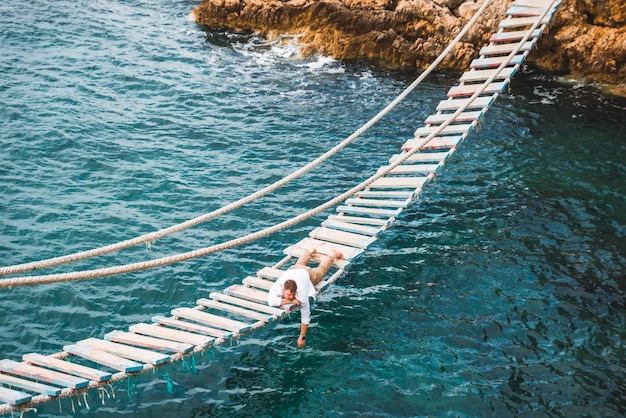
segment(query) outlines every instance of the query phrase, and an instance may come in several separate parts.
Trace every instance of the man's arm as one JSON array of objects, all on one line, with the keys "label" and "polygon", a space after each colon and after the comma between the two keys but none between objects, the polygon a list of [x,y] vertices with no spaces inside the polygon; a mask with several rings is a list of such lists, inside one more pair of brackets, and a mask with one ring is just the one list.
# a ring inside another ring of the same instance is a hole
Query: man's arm
[{"label": "man's arm", "polygon": [[277,282],[275,282],[270,289],[268,295],[268,305],[274,307],[278,307],[283,304],[282,293],[282,285]]}]

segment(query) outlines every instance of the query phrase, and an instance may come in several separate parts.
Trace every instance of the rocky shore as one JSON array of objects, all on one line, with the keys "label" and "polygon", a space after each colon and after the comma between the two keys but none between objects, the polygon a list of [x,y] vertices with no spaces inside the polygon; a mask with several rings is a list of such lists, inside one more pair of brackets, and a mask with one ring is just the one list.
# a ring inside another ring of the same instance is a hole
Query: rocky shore
[{"label": "rocky shore", "polygon": [[[302,55],[320,53],[346,60],[364,60],[390,68],[421,70],[431,63],[445,48],[482,4],[482,0],[203,0],[193,11],[196,21],[212,29],[226,29],[239,32],[255,32],[271,40],[285,34],[298,35],[301,46]],[[626,0],[563,0],[561,5],[547,32],[527,60],[541,70],[610,85],[615,94],[626,95]],[[491,5],[466,37],[442,64],[442,68],[465,70],[495,30],[512,0],[492,0]]]}]

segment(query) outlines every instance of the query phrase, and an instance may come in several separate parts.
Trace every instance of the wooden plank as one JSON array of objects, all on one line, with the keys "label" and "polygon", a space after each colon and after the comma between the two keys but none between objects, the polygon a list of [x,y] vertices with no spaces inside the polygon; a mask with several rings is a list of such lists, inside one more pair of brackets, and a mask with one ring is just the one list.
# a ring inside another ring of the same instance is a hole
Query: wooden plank
[{"label": "wooden plank", "polygon": [[[473,70],[466,72],[461,76],[460,81],[464,83],[473,82],[482,82],[487,80],[497,73],[496,80],[510,79],[517,71],[519,67],[515,66],[513,67],[504,67],[499,73],[497,68],[495,69]],[[484,107],[482,108],[488,107],[490,103]],[[488,99],[487,97],[482,99]],[[457,110],[455,109],[449,109],[452,110]]]},{"label": "wooden plank", "polygon": [[426,150],[432,149],[451,148],[456,147],[461,142],[468,136],[465,134],[460,136],[454,137],[449,136],[447,137],[437,137],[432,140],[422,147]]},{"label": "wooden plank", "polygon": [[[458,123],[471,122],[476,121],[482,118],[484,111],[483,110],[475,111],[463,112],[456,116],[452,121],[452,123]],[[439,113],[432,115],[428,116],[425,120],[425,124],[439,125],[447,121],[454,113]]]},{"label": "wooden plank", "polygon": [[0,371],[11,374],[42,382],[49,383],[53,385],[75,389],[80,389],[89,385],[89,381],[85,379],[36,366],[14,361],[7,359],[0,360]]},{"label": "wooden plank", "polygon": [[268,279],[274,281],[281,277],[285,270],[280,269],[271,267],[265,267],[263,268],[257,272],[257,276],[263,278]]},{"label": "wooden plank", "polygon": [[324,227],[317,227],[308,234],[312,238],[321,240],[365,249],[378,239],[376,237],[369,236],[332,229]]},{"label": "wooden plank", "polygon": [[267,305],[267,299],[262,303],[258,303],[227,295],[222,293],[212,292],[209,297],[220,302],[228,303],[233,305],[240,306],[253,310],[265,313],[276,316],[281,316],[284,314],[284,310],[275,307],[271,307]]},{"label": "wooden plank", "polygon": [[456,110],[462,107],[473,108],[488,108],[492,104],[495,99],[496,95],[485,97],[476,97],[470,104],[470,99],[458,99],[450,98],[446,100],[441,101],[437,106],[436,110],[441,111],[447,111]]},{"label": "wooden plank", "polygon": [[357,198],[350,198],[345,201],[345,204],[356,206],[376,207],[383,208],[406,208],[410,202],[408,199],[398,200],[379,199]]},{"label": "wooden plank", "polygon": [[355,194],[356,197],[369,198],[395,199],[400,199],[406,202],[410,202],[414,199],[415,195],[414,191],[393,190],[363,190]]},{"label": "wooden plank", "polygon": [[321,225],[328,228],[331,228],[343,231],[356,233],[378,237],[383,230],[381,227],[374,227],[370,226],[332,220],[326,219],[328,220],[323,221]]},{"label": "wooden plank", "polygon": [[247,276],[249,277],[244,278],[242,282],[245,286],[253,287],[269,291],[274,282],[262,278],[251,276]]},{"label": "wooden plank", "polygon": [[280,317],[280,315],[271,315],[254,311],[230,304],[210,299],[202,298],[197,301],[198,305],[231,313],[247,317],[255,320],[264,322],[265,323],[269,323]]},{"label": "wooden plank", "polygon": [[[519,46],[519,41],[514,43],[504,43],[486,46],[482,47],[479,54],[483,56],[498,55],[509,54]],[[520,52],[531,51],[537,41],[534,39],[525,42],[520,48]],[[506,78],[506,76],[502,74],[506,70],[510,72],[514,72],[514,68],[509,67],[505,67],[499,76],[499,77]],[[512,73],[508,76],[511,77]]]},{"label": "wooden plank", "polygon": [[215,340],[213,338],[189,332],[168,328],[158,325],[143,323],[139,323],[129,327],[129,331],[140,334],[168,340],[191,344],[195,346],[206,347],[210,346]]},{"label": "wooden plank", "polygon": [[387,227],[390,223],[389,219],[385,219],[364,217],[353,216],[341,215],[329,215],[327,219],[332,220],[337,220],[342,222],[346,222],[364,225],[369,225],[382,226]]},{"label": "wooden plank", "polygon": [[[450,135],[466,133],[472,130],[474,126],[473,122],[468,124],[450,125],[441,130],[437,135]],[[439,130],[439,127],[433,127],[430,126],[426,127],[421,127],[417,129],[414,133],[415,137],[420,137],[424,138]]]},{"label": "wooden plank", "polygon": [[[390,171],[387,175],[398,175],[427,176],[430,174],[435,173],[442,167],[438,164],[401,164]],[[405,208],[410,202],[410,198],[409,200],[405,199],[403,202]],[[388,167],[381,167],[381,169],[385,169]]]},{"label": "wooden plank", "polygon": [[233,320],[199,310],[188,308],[176,308],[171,311],[171,315],[178,317],[197,322],[210,327],[215,327],[219,329],[223,329],[234,332],[243,332],[251,330],[251,324]]},{"label": "wooden plank", "polygon": [[532,7],[526,6],[512,5],[506,10],[506,15],[516,17],[523,17],[540,16],[545,12],[545,7],[541,8],[542,7]]},{"label": "wooden plank", "polygon": [[335,211],[342,213],[346,213],[356,215],[379,216],[389,218],[394,218],[398,216],[402,211],[401,209],[394,209],[396,210],[386,209],[370,208],[354,206],[347,206],[343,205],[337,207]]},{"label": "wooden plank", "polygon": [[[515,0],[512,4],[513,6],[526,7],[531,7],[544,8],[544,9],[548,7],[552,4],[552,0]],[[562,1],[558,1],[554,3],[554,7],[558,6],[561,2]]]},{"label": "wooden plank", "polygon": [[62,389],[60,388],[20,378],[10,375],[0,373],[0,384],[7,385],[13,388],[17,388],[26,390],[26,391],[38,393],[50,396],[57,396],[62,393]]},{"label": "wooden plank", "polygon": [[157,365],[169,362],[171,356],[140,348],[134,347],[119,343],[92,338],[89,338],[75,343],[80,346],[84,346],[106,352],[123,358],[147,364]]},{"label": "wooden plank", "polygon": [[33,396],[27,393],[7,388],[0,387],[0,402],[14,406],[29,402]]},{"label": "wooden plank", "polygon": [[[534,16],[532,17],[512,18],[503,20],[500,22],[498,27],[502,29],[508,29],[524,27],[529,27],[533,25],[538,21],[538,17]],[[551,17],[549,14],[541,20],[540,25],[547,25],[550,21]]]},{"label": "wooden plank", "polygon": [[286,248],[283,252],[287,255],[298,257],[303,254],[304,250],[312,251],[314,248],[317,252],[311,259],[319,263],[325,255],[329,254],[334,250],[341,252],[345,259],[334,261],[333,266],[340,268],[345,268],[353,260],[363,254],[364,250],[359,248],[352,247],[334,243],[330,243],[312,238],[305,238],[293,245]]},{"label": "wooden plank", "polygon": [[[218,338],[228,339],[232,338],[233,334],[232,332],[213,328],[198,324],[199,323],[185,321],[171,317],[154,316],[151,320],[157,324],[178,329],[191,334],[200,334],[201,337],[208,336]],[[203,345],[201,344],[195,344],[190,341],[189,343],[196,345]]]},{"label": "wooden plank", "polygon": [[128,373],[137,372],[143,369],[144,365],[94,348],[83,345],[74,344],[72,345],[63,346],[64,351],[74,355],[101,365],[103,365],[112,369]]},{"label": "wooden plank", "polygon": [[483,58],[478,58],[473,60],[470,64],[470,68],[475,69],[481,69],[496,68],[505,63],[509,66],[517,65],[522,64],[525,58],[525,54],[518,54],[508,60],[508,56],[502,56]]},{"label": "wooden plank", "polygon": [[[447,94],[448,97],[456,97],[471,96],[481,89],[484,86],[481,84],[467,84],[465,85],[459,85],[451,87],[448,91]],[[508,84],[505,80],[500,82],[495,82],[490,84],[483,90],[481,94],[487,94],[500,93],[504,91]]]},{"label": "wooden plank", "polygon": [[[441,163],[445,162],[449,158],[450,154],[449,152],[433,152],[429,153],[417,152],[409,157],[404,163],[423,162],[434,162]],[[403,154],[396,154],[392,156],[389,160],[390,163],[393,163],[404,156],[404,152]]]},{"label": "wooden plank", "polygon": [[415,138],[408,140],[403,144],[402,148],[407,151],[409,151],[414,148],[421,145],[423,150],[433,149],[450,148],[456,147],[458,143],[462,141],[467,134],[462,135],[452,136],[444,136],[436,137],[431,140],[422,146],[423,140],[422,138]]},{"label": "wooden plank", "polygon": [[[521,41],[525,37],[529,30],[524,30],[520,31],[515,31],[501,32],[495,33],[491,35],[490,41],[496,43],[512,42],[516,42]],[[528,39],[532,39],[539,38],[542,32],[542,27],[534,30]]]},{"label": "wooden plank", "polygon": [[110,380],[112,376],[111,373],[95,369],[68,361],[49,356],[46,356],[36,353],[22,355],[22,359],[26,362],[56,370],[77,376],[85,378],[92,381],[99,382]]},{"label": "wooden plank", "polygon": [[188,343],[183,343],[156,338],[129,332],[120,331],[116,330],[108,333],[104,337],[108,340],[114,342],[147,348],[154,350],[176,353],[187,353],[193,350],[194,346]]},{"label": "wooden plank", "polygon": [[257,289],[253,289],[243,285],[235,285],[230,286],[224,290],[224,294],[231,296],[247,300],[261,304],[267,304],[268,296],[268,292],[262,291]]},{"label": "wooden plank", "polygon": [[377,180],[370,184],[370,188],[406,188],[417,189],[422,187],[427,181],[430,177],[384,177]]}]

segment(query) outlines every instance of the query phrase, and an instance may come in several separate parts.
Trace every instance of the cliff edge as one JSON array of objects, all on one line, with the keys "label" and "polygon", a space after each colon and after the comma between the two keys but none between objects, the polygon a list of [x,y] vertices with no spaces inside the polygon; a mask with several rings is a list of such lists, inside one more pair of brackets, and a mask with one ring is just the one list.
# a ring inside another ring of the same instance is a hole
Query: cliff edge
[{"label": "cliff edge", "polygon": [[[431,63],[445,48],[482,4],[481,0],[204,0],[193,11],[196,21],[212,29],[226,29],[239,32],[253,31],[269,39],[287,34],[298,35],[303,55],[320,53],[346,60],[362,59],[388,68],[421,70]],[[541,70],[612,85],[616,93],[626,96],[626,0],[563,0],[550,26],[528,59]],[[441,65],[442,68],[465,70],[472,59],[478,56],[479,49],[487,43],[512,0],[492,0],[491,4],[469,33]]]}]

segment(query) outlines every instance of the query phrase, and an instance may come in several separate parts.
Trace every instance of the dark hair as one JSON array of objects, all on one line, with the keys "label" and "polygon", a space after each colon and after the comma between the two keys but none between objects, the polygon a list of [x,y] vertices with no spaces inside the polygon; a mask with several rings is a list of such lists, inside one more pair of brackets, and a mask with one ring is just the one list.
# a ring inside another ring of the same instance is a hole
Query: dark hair
[{"label": "dark hair", "polygon": [[289,290],[293,292],[294,294],[297,290],[297,285],[295,281],[291,279],[287,280],[286,280],[283,287],[285,290]]}]

